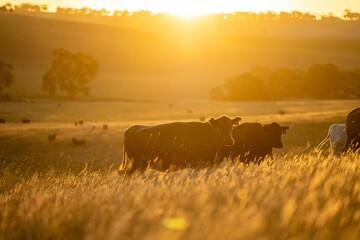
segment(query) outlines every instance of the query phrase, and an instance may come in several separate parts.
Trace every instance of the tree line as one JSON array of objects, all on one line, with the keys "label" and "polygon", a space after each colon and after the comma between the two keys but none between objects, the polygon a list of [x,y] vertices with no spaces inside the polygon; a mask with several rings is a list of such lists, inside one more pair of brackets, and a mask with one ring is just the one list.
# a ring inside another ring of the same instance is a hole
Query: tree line
[{"label": "tree line", "polygon": [[[95,78],[98,72],[99,66],[96,60],[91,55],[80,52],[73,52],[60,48],[52,50],[52,62],[50,68],[43,74],[42,90],[51,96],[55,96],[59,92],[64,92],[68,94],[69,99],[73,99],[80,94],[85,95],[89,95],[91,89],[89,85]],[[13,84],[15,77],[13,73],[14,68],[12,64],[0,61],[0,100],[11,100],[10,94],[4,93],[4,89],[9,87]]]},{"label": "tree line", "polygon": [[7,3],[2,6],[0,6],[0,13],[1,11],[4,12],[45,12],[48,10],[48,6],[45,4],[37,4],[23,3],[18,5],[14,5],[10,3]]},{"label": "tree line", "polygon": [[[221,20],[293,20],[343,20],[360,20],[360,13],[345,9],[341,17],[332,13],[324,14],[313,14],[308,12],[294,11],[289,12],[281,11],[278,13],[274,11],[261,12],[242,12],[240,11],[232,13],[212,14],[208,16],[217,17]],[[63,15],[77,15],[100,16],[127,17],[146,17],[150,18],[163,17],[172,17],[171,14],[162,13],[154,14],[150,11],[143,10],[131,12],[127,10],[118,10],[110,11],[105,8],[99,9],[94,9],[87,7],[80,8],[62,7],[56,7],[56,14]],[[45,4],[35,4],[23,3],[18,5],[14,5],[10,3],[7,3],[0,7],[0,11],[7,12],[47,12],[49,7]]]},{"label": "tree line", "polygon": [[[262,100],[282,100],[305,99],[360,99],[360,69],[346,70],[341,70],[333,64],[315,64],[310,66],[305,70],[293,70],[284,68],[272,69],[265,67],[260,67],[254,68],[247,72],[227,78],[222,84],[215,87],[210,91],[210,96],[211,100],[233,101]],[[91,55],[80,52],[73,52],[60,48],[53,50],[51,67],[43,74],[42,90],[51,96],[55,96],[59,92],[63,92],[67,93],[69,98],[73,99],[80,94],[85,95],[89,95],[91,89],[89,85],[95,78],[99,70],[99,66],[97,62]],[[15,77],[13,73],[14,68],[12,64],[0,61],[0,99],[6,100],[10,100],[9,94],[4,93],[4,89],[8,88],[13,84]]]},{"label": "tree line", "polygon": [[210,98],[213,100],[238,101],[249,100],[279,100],[302,99],[360,99],[360,69],[346,70],[341,70],[333,64],[315,64],[310,66],[305,70],[294,70],[283,68],[273,70],[265,67],[259,67],[243,73],[239,75],[229,77],[220,85],[213,88],[210,93]]}]

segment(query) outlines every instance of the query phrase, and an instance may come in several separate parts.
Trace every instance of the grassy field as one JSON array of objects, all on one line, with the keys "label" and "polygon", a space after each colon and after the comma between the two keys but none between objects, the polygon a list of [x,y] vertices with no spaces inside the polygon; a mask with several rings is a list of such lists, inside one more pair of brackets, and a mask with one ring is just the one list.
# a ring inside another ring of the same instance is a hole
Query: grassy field
[{"label": "grassy field", "polygon": [[[0,117],[8,121],[0,127],[0,239],[360,239],[360,160],[358,156],[350,155],[337,158],[330,156],[326,148],[321,154],[312,150],[326,135],[328,127],[333,123],[343,123],[348,112],[359,105],[359,101],[324,101],[258,102],[236,103],[197,101],[177,102],[63,102],[33,101],[25,102],[0,103]],[[164,173],[148,170],[143,174],[124,179],[115,174],[121,158],[124,129],[132,124],[141,122],[148,124],[181,120],[197,120],[201,117],[217,116],[222,114],[243,116],[243,122],[257,121],[265,123],[274,121],[292,126],[288,134],[283,136],[284,149],[276,150],[274,159],[259,166],[235,164],[225,161],[219,166],[203,169],[186,169],[174,172]],[[87,140],[86,146],[72,146],[71,137]],[[55,132],[58,136],[54,142],[48,142],[47,135]],[[21,124],[20,119],[25,117],[31,120],[31,124]],[[74,121],[85,121],[83,126],[75,126]],[[101,128],[105,122],[109,127],[106,131]],[[279,110],[284,111],[285,115],[278,115]]]}]

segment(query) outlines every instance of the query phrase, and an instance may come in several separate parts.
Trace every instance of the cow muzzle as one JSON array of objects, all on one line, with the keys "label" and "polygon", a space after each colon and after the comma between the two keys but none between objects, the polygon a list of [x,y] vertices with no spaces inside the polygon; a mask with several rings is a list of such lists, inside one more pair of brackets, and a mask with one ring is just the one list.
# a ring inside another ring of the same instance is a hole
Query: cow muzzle
[{"label": "cow muzzle", "polygon": [[234,143],[234,139],[230,138],[232,139],[227,139],[224,144],[226,146],[233,146],[235,142]]}]

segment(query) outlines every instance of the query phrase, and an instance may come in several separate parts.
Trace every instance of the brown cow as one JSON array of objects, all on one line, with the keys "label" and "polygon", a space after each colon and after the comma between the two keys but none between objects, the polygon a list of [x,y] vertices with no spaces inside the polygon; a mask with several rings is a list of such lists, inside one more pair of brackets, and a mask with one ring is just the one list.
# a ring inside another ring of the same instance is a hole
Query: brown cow
[{"label": "brown cow", "polygon": [[74,137],[73,137],[71,141],[73,145],[78,146],[86,145],[86,140],[84,139],[78,139]]},{"label": "brown cow", "polygon": [[177,169],[181,168],[190,167],[202,166],[216,163],[216,155],[221,146],[226,145],[231,145],[235,142],[232,137],[232,133],[233,125],[237,125],[242,118],[238,117],[231,119],[226,116],[222,116],[216,119],[212,118],[207,122],[175,122],[151,126],[135,125],[127,129],[124,135],[124,145],[123,160],[119,168],[119,174],[125,169],[129,175],[136,170],[144,171],[149,166],[158,170],[165,171],[173,167]]},{"label": "brown cow", "polygon": [[23,124],[29,124],[30,123],[30,119],[24,118],[22,118],[21,121]]},{"label": "brown cow", "polygon": [[49,142],[51,142],[55,141],[56,137],[56,134],[54,133],[50,134],[48,134],[48,138]]},{"label": "brown cow", "polygon": [[241,162],[248,163],[252,162],[260,164],[266,156],[270,156],[272,159],[272,148],[282,148],[283,146],[281,139],[282,134],[286,134],[290,127],[286,126],[280,126],[278,123],[274,122],[270,124],[250,123],[245,123],[241,124],[233,129],[233,136],[235,141],[235,145],[229,147],[225,146],[221,150],[220,156],[232,159],[236,159],[238,158]]}]

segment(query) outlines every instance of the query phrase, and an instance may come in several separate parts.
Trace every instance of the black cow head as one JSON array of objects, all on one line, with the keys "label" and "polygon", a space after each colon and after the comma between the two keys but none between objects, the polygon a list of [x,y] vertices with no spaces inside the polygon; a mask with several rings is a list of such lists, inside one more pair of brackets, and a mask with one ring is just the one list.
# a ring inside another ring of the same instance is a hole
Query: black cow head
[{"label": "black cow head", "polygon": [[209,121],[210,124],[218,129],[219,137],[221,142],[228,146],[234,144],[234,140],[232,136],[233,125],[234,126],[239,125],[239,121],[240,122],[242,118],[240,117],[236,117],[232,119],[227,116],[222,116],[216,119],[212,118]]},{"label": "black cow head", "polygon": [[290,128],[289,126],[280,126],[278,123],[274,122],[272,123],[263,125],[263,130],[265,131],[266,135],[274,148],[283,148],[283,144],[281,140],[281,138],[282,134],[286,134],[287,132]]}]

